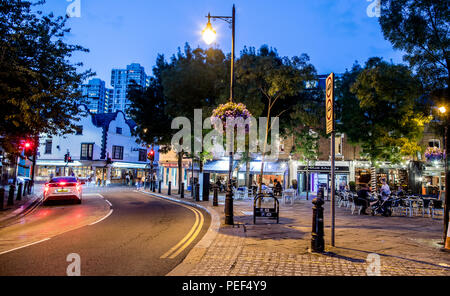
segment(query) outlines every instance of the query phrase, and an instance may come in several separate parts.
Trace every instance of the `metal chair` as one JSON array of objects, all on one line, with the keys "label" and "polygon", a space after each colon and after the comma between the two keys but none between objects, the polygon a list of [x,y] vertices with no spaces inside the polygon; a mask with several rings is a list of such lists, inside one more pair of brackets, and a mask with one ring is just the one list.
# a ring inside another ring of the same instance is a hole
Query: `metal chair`
[{"label": "metal chair", "polygon": [[444,214],[443,201],[441,200],[431,200],[430,207],[431,213],[431,217],[434,218],[435,214],[435,212],[442,212],[442,217]]}]

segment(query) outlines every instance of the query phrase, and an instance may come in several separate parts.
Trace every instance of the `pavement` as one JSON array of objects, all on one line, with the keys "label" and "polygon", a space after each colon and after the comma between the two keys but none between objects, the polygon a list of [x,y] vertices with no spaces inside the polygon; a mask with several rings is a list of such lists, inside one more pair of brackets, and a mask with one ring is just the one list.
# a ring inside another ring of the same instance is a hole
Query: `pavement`
[{"label": "pavement", "polygon": [[[219,195],[219,207],[212,207],[212,195],[209,201],[195,202],[191,197],[187,191],[183,200],[173,193],[170,198],[197,205],[204,208],[211,213],[212,221],[208,233],[177,268],[167,275],[210,276],[255,276],[259,275],[270,276],[360,276],[371,275],[394,276],[450,276],[450,253],[442,252],[439,243],[442,239],[442,218],[393,216],[392,217],[352,215],[349,208],[336,208],[336,243],[333,248],[330,244],[331,229],[330,224],[330,201],[324,204],[325,241],[326,245],[324,253],[310,253],[311,243],[312,207],[311,200],[301,200],[292,205],[285,205],[280,201],[280,220],[278,225],[274,220],[257,219],[257,225],[253,225],[253,201],[234,200],[234,226],[224,225],[224,195]],[[161,195],[167,197],[167,192],[163,191]]]},{"label": "pavement", "polygon": [[36,184],[31,194],[28,194],[25,196],[22,195],[20,202],[16,200],[17,196],[17,189],[14,195],[14,204],[10,206],[7,205],[8,198],[9,186],[5,186],[5,194],[3,208],[0,212],[0,227],[11,224],[12,223],[19,218],[24,216],[30,212],[39,205],[42,199],[43,185]]}]

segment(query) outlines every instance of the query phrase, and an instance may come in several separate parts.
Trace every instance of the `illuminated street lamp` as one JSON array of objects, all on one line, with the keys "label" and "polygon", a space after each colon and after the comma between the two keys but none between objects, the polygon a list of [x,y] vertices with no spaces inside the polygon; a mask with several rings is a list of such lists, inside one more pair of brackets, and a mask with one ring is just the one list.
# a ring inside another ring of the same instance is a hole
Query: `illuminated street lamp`
[{"label": "illuminated street lamp", "polygon": [[210,14],[208,14],[208,22],[205,29],[202,32],[203,38],[204,40],[208,45],[214,42],[216,38],[216,33],[214,29],[212,27],[210,20]]},{"label": "illuminated street lamp", "polygon": [[[231,62],[230,76],[230,102],[233,102],[234,94],[234,68],[235,46],[235,5],[233,5],[232,10],[232,16],[212,16],[208,12],[208,22],[203,32],[203,37],[206,43],[210,44],[214,41],[216,37],[216,33],[212,27],[210,20],[213,19],[218,19],[222,20],[226,22],[231,26],[232,32]],[[234,225],[233,210],[233,197],[231,177],[232,176],[233,153],[230,148],[229,161],[228,183],[225,201],[225,225]]]}]

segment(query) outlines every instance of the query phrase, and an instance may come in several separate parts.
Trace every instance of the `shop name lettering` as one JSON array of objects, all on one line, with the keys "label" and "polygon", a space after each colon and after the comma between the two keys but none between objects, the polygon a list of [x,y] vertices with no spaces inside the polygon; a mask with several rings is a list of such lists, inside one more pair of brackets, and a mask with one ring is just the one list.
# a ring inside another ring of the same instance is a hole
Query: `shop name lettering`
[{"label": "shop name lettering", "polygon": [[[204,151],[216,155],[227,155],[231,152],[244,153],[247,149],[246,138],[248,138],[248,151],[251,153],[265,152],[265,158],[269,161],[277,161],[279,154],[280,137],[279,134],[279,117],[271,117],[269,125],[267,117],[260,117],[258,121],[254,117],[250,117],[244,120],[242,117],[232,118],[228,118],[223,123],[221,119],[214,117],[208,117],[202,121],[202,109],[194,109],[194,113],[193,134],[191,121],[185,117],[178,117],[172,120],[171,129],[179,129],[171,139],[171,143],[173,150],[177,153],[181,152],[192,153],[197,156]],[[269,133],[266,139],[266,126],[269,126]],[[226,146],[224,150],[224,132],[225,133]],[[210,131],[204,136],[204,130]]]},{"label": "shop name lettering", "polygon": [[267,283],[264,281],[226,281],[226,286],[219,285],[218,287],[217,283],[203,282],[198,283],[191,280],[188,282],[184,282],[182,288],[183,291],[206,291],[213,295],[216,288],[221,289],[225,287],[227,291],[264,291],[267,287]]}]

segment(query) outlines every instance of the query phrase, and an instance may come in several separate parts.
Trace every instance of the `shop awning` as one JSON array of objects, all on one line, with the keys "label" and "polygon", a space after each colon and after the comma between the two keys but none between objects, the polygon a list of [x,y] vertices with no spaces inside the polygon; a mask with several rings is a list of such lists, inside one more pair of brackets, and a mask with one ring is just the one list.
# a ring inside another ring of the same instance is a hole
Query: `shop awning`
[{"label": "shop awning", "polygon": [[38,160],[40,159],[36,160],[36,165],[41,166],[78,166],[82,166],[82,163],[78,161],[74,161],[69,163],[67,163],[62,160]]},{"label": "shop awning", "polygon": [[[216,160],[208,162],[204,165],[204,172],[224,173],[228,173],[229,167],[229,160]],[[287,169],[287,162],[265,162],[264,167],[264,174],[284,174]],[[250,173],[255,174],[259,174],[261,169],[261,161],[250,161]],[[243,162],[240,167],[239,172],[246,172],[246,166]],[[235,169],[239,162],[234,160],[233,169]]]},{"label": "shop awning", "polygon": [[143,169],[150,168],[150,165],[145,163],[139,163],[121,162],[113,162],[111,166],[111,167],[118,168],[138,169]]},{"label": "shop awning", "polygon": [[[284,174],[288,168],[288,166],[287,162],[281,161],[277,162],[264,162],[264,174]],[[250,173],[255,174],[260,174],[261,170],[261,161],[251,161],[250,164]],[[239,172],[246,172],[246,165],[247,164],[243,163],[240,168]]]},{"label": "shop awning", "polygon": [[[229,160],[216,160],[208,162],[204,165],[203,170],[206,172],[223,173],[227,173],[229,170]],[[237,161],[234,161],[233,167],[234,169],[237,164]]]}]

